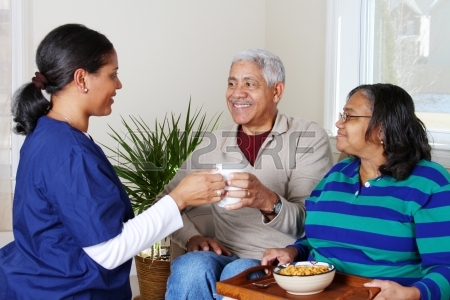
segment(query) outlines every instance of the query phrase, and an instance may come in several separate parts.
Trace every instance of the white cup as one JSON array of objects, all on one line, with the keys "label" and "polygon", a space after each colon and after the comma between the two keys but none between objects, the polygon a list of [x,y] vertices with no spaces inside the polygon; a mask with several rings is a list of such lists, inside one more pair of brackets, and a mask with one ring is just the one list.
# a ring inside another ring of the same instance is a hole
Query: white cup
[{"label": "white cup", "polygon": [[[229,177],[230,173],[243,172],[246,167],[246,165],[245,164],[233,163],[220,163],[222,164],[216,164],[217,172],[218,173],[219,173],[223,176],[223,180],[226,181],[230,179]],[[239,202],[242,198],[239,198],[224,196],[220,202],[218,202],[218,206],[223,207],[228,204],[231,204]],[[224,191],[235,190],[243,190],[241,189],[243,188],[226,186]]]}]

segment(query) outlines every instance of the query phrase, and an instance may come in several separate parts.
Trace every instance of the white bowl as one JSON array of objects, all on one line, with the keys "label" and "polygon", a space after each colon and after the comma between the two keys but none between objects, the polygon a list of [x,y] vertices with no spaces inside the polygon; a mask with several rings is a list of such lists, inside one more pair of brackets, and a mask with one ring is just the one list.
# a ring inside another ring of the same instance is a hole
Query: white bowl
[{"label": "white bowl", "polygon": [[[288,293],[296,295],[309,295],[319,293],[323,291],[333,280],[336,270],[334,265],[323,262],[317,262],[303,261],[301,262],[295,262],[288,264],[278,266],[274,269],[273,273],[275,280],[279,286],[287,291]],[[290,265],[298,266],[302,265],[307,266],[319,265],[328,267],[328,271],[320,274],[310,275],[287,275],[279,274],[280,271]]]}]

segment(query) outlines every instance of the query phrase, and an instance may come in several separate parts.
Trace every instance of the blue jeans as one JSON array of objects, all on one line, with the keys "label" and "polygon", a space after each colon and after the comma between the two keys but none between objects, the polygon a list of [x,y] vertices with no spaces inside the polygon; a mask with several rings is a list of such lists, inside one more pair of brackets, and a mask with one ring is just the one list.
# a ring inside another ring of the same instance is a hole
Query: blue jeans
[{"label": "blue jeans", "polygon": [[[220,299],[224,298],[216,293],[216,282],[230,278],[251,267],[260,265],[260,261],[255,259],[243,258],[239,258],[235,255],[231,256],[218,255],[210,251],[200,251],[196,252],[189,252],[179,257],[171,263],[171,274],[168,279],[167,284],[167,290],[165,296],[165,300],[178,300],[189,299],[193,300],[210,299]],[[264,271],[262,274],[253,273],[251,278],[256,278],[264,275]]]}]

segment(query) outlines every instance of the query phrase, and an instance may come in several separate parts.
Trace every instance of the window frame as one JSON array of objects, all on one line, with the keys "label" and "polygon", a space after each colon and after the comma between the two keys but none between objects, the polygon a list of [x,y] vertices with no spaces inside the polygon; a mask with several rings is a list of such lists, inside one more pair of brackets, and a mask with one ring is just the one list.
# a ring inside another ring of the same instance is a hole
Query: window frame
[{"label": "window frame", "polygon": [[[361,84],[372,83],[373,79],[370,71],[373,64],[373,36],[374,18],[373,14],[375,1],[369,0],[327,0],[326,49],[326,66],[324,112],[324,128],[332,132],[331,141],[333,152],[337,154],[339,153],[335,146],[336,129],[335,125],[338,115],[345,103],[347,93],[353,88]],[[430,130],[433,139],[430,143],[432,150],[432,159],[450,169],[450,132],[439,130]]]},{"label": "window frame", "polygon": [[[12,15],[11,19],[12,23],[12,79],[11,81],[13,93],[26,82],[24,80],[25,54],[24,48],[25,44],[24,40],[24,28],[26,24],[24,24],[24,15],[25,9],[23,0],[13,0],[11,3]],[[16,176],[20,155],[20,150],[25,138],[24,136],[15,134],[11,131],[11,180],[12,190],[14,194],[16,180]],[[11,116],[12,126],[14,123]]]},{"label": "window frame", "polygon": [[[11,71],[7,76],[11,76],[10,87],[12,93],[23,84],[24,64],[25,60],[24,53],[24,49],[25,49],[23,36],[24,30],[23,28],[25,19],[24,16],[24,0],[11,0],[9,3],[10,15],[11,41],[10,39],[11,55],[11,59],[10,63]],[[13,201],[13,197],[15,186],[16,173],[20,152],[21,145],[23,144],[24,137],[16,135],[11,131],[7,137],[9,146],[9,179],[11,187],[11,196],[10,201]],[[2,231],[0,234],[0,248],[14,240],[12,231]],[[10,118],[11,125],[13,125],[13,119],[11,113],[5,115]]]}]

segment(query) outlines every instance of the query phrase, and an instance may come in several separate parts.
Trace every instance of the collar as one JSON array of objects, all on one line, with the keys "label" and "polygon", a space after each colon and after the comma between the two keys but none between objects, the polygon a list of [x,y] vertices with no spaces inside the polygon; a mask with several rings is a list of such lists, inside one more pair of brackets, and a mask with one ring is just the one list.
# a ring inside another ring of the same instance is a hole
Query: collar
[{"label": "collar", "polygon": [[[340,172],[349,178],[355,177],[356,175],[359,179],[359,173],[361,162],[360,158],[356,157],[350,157],[345,159],[338,163],[339,165],[342,164],[342,167],[340,168]],[[377,178],[378,180],[383,179],[392,181],[396,181],[396,179],[391,176],[381,174],[383,175],[378,176]]]},{"label": "collar", "polygon": [[340,172],[350,178],[355,176],[358,175],[359,177],[359,173],[361,162],[361,160],[357,157],[350,157],[341,161],[339,164],[343,164],[340,170]]}]

